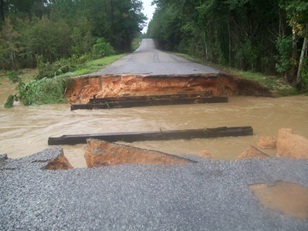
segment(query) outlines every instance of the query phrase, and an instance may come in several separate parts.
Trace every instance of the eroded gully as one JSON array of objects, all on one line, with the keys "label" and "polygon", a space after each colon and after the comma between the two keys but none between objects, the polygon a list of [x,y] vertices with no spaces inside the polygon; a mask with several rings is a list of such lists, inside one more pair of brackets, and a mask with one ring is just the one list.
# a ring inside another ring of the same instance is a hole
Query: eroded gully
[{"label": "eroded gully", "polygon": [[[116,132],[149,131],[200,128],[207,128],[225,126],[252,126],[254,130],[254,135],[247,137],[235,137],[211,139],[135,142],[130,145],[144,148],[162,151],[170,154],[183,155],[197,154],[205,150],[211,153],[213,159],[220,159],[227,160],[234,159],[250,145],[256,145],[260,136],[277,136],[278,129],[289,126],[297,134],[308,137],[308,96],[298,96],[278,98],[256,97],[229,97],[229,103],[167,106],[120,109],[82,111],[84,110],[71,111],[69,104],[33,106],[27,107],[19,105],[11,109],[4,109],[3,105],[7,97],[15,87],[7,81],[1,79],[2,83],[0,97],[0,131],[1,135],[0,142],[0,154],[8,154],[8,158],[18,158],[38,152],[48,147],[47,141],[48,137],[69,134],[79,134]],[[63,146],[65,154],[74,167],[87,167],[84,158],[83,144],[73,146]],[[274,151],[264,150],[269,154],[274,155]]]}]

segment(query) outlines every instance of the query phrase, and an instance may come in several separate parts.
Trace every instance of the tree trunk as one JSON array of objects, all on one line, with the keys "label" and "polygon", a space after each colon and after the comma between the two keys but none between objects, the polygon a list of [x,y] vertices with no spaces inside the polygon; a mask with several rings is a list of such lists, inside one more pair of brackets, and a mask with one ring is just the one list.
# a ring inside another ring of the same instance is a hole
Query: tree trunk
[{"label": "tree trunk", "polygon": [[114,4],[113,0],[110,0],[110,18],[111,26],[111,30],[114,31]]},{"label": "tree trunk", "polygon": [[[306,38],[305,36],[302,48],[301,53],[298,69],[296,81],[297,86],[302,80],[301,75],[302,65],[303,67],[303,62],[307,48],[308,42],[307,36]],[[307,23],[306,28],[308,28],[308,24]]]},{"label": "tree trunk", "polygon": [[4,0],[0,0],[0,17],[3,22],[4,22],[5,18],[4,11]]},{"label": "tree trunk", "polygon": [[294,83],[296,79],[296,70],[297,64],[296,66],[297,60],[297,36],[295,31],[293,31],[292,40],[292,64],[290,72],[291,78],[291,82]]},{"label": "tree trunk", "polygon": [[231,66],[231,61],[232,49],[232,45],[231,41],[232,43],[231,36],[231,29],[230,20],[231,16],[229,14],[228,23],[228,37],[229,35],[228,42],[229,43],[228,52],[229,52],[228,57],[229,61],[228,59],[229,69]]}]

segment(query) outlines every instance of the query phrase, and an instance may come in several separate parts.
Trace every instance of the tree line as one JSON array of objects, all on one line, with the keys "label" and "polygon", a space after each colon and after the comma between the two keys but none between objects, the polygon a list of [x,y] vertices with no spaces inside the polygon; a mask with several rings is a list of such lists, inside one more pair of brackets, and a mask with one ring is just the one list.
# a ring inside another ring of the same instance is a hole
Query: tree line
[{"label": "tree line", "polygon": [[39,62],[53,62],[62,58],[78,57],[95,51],[103,56],[105,52],[125,52],[131,50],[131,42],[141,30],[146,19],[142,12],[142,2],[139,0],[0,0],[0,69],[14,69],[26,67],[36,67]]},{"label": "tree line", "polygon": [[193,0],[153,0],[157,7],[148,29],[148,36],[155,38],[159,46],[164,49],[188,53],[213,62],[245,70],[250,70],[268,74],[279,73],[286,76],[293,84],[299,86],[308,81],[307,39],[308,35],[308,2],[304,0]]}]

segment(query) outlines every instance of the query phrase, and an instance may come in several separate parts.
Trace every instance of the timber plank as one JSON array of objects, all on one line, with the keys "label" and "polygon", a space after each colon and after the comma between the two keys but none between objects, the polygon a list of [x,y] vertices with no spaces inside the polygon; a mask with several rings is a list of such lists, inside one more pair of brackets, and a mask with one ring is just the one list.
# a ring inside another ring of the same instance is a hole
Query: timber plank
[{"label": "timber plank", "polygon": [[114,98],[112,99],[99,99],[93,99],[87,104],[75,104],[71,105],[71,110],[86,109],[90,110],[95,109],[101,109],[124,108],[139,107],[152,106],[162,106],[171,105],[190,104],[194,104],[217,103],[224,103],[228,102],[228,97],[202,97],[198,98],[194,97],[178,98],[169,97],[161,98],[148,98],[142,97],[129,99],[132,97],[128,97],[124,99],[119,98],[119,99]]},{"label": "timber plank", "polygon": [[128,142],[143,141],[166,140],[188,139],[205,138],[223,137],[234,136],[246,136],[253,135],[253,131],[252,127],[248,126],[242,127],[223,127],[215,128],[199,129],[177,130],[172,130],[149,132],[135,132],[113,133],[91,134],[65,135],[58,137],[49,137],[48,142],[49,145],[62,145],[69,144],[67,145],[81,144],[86,143],[87,139],[91,138],[96,139],[103,140],[111,142],[121,141]]}]

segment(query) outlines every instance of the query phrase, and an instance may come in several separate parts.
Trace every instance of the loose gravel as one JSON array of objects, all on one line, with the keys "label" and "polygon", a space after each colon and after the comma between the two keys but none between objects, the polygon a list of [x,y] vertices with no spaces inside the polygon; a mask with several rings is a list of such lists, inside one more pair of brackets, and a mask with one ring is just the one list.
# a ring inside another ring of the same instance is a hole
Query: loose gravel
[{"label": "loose gravel", "polygon": [[8,159],[0,155],[0,230],[229,230],[308,230],[308,220],[289,217],[277,211],[271,211],[262,206],[249,189],[249,185],[261,183],[273,184],[278,181],[292,182],[308,187],[308,161],[283,158],[257,159],[248,159],[240,161],[212,161],[191,156],[197,163],[181,165],[123,165],[104,167],[93,169],[49,170],[42,170],[49,160],[60,154],[61,148],[52,148],[21,159]]}]

